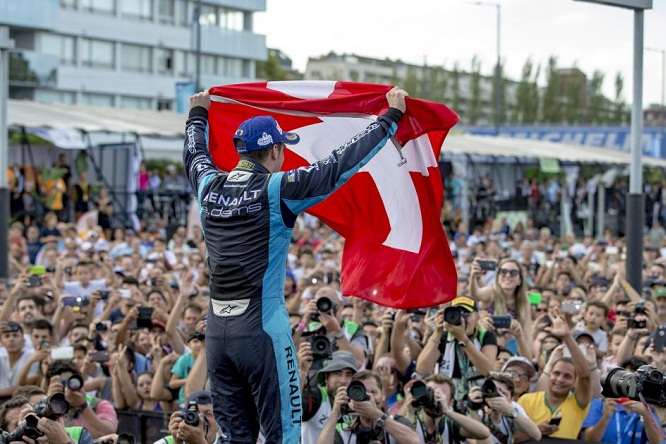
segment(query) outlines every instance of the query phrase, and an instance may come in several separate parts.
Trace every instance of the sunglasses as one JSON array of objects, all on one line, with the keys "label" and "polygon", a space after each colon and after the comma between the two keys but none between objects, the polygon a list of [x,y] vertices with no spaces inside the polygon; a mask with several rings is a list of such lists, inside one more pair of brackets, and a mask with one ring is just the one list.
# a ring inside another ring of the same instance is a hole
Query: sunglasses
[{"label": "sunglasses", "polygon": [[520,272],[519,270],[513,269],[500,269],[499,272],[501,276],[505,276],[509,275],[511,277],[515,277],[519,276]]},{"label": "sunglasses", "polygon": [[536,312],[546,312],[549,310],[546,308],[536,308]]},{"label": "sunglasses", "polygon": [[529,381],[529,377],[526,375],[515,371],[512,371],[508,372],[512,379],[518,379],[523,382],[525,382]]}]

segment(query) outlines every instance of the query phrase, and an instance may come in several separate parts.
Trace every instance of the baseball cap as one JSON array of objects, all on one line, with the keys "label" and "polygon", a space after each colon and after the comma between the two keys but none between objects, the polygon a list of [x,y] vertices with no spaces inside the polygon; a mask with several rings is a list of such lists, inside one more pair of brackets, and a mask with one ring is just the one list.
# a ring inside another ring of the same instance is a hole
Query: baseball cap
[{"label": "baseball cap", "polygon": [[592,343],[596,345],[596,342],[591,334],[587,332],[583,331],[577,331],[575,332],[574,332],[573,336],[576,341],[581,337],[586,336],[592,341]]},{"label": "baseball cap", "polygon": [[652,292],[653,297],[656,298],[666,297],[666,287],[660,287],[658,288]]},{"label": "baseball cap", "polygon": [[340,350],[333,352],[332,357],[321,370],[320,368],[317,376],[322,384],[323,382],[323,377],[325,373],[328,373],[341,370],[347,368],[351,369],[355,374],[358,370],[355,357],[352,353],[344,350]]},{"label": "baseball cap", "polygon": [[608,287],[610,283],[609,284],[609,280],[606,277],[602,276],[597,276],[592,279],[590,286],[591,287],[599,286],[604,287]]},{"label": "baseball cap", "polygon": [[531,362],[527,358],[520,356],[515,356],[508,359],[502,368],[502,372],[506,372],[509,367],[515,366],[519,366],[523,367],[526,371],[527,375],[530,379],[536,374],[536,370]]},{"label": "baseball cap", "polygon": [[451,305],[453,307],[458,307],[465,310],[469,312],[473,312],[478,311],[477,305],[475,300],[469,297],[465,296],[461,296],[452,300]]},{"label": "baseball cap", "polygon": [[[245,153],[265,149],[276,143],[295,144],[300,141],[300,137],[295,133],[287,132],[283,132],[276,120],[270,116],[255,116],[243,122],[234,134],[233,141],[238,153]],[[243,146],[238,147],[237,142],[242,142]]]},{"label": "baseball cap", "polygon": [[18,323],[11,321],[7,321],[2,327],[3,332],[23,332],[23,330],[22,326]]},{"label": "baseball cap", "polygon": [[212,404],[212,394],[210,390],[201,390],[191,394],[188,398],[188,402],[195,402],[199,405]]}]

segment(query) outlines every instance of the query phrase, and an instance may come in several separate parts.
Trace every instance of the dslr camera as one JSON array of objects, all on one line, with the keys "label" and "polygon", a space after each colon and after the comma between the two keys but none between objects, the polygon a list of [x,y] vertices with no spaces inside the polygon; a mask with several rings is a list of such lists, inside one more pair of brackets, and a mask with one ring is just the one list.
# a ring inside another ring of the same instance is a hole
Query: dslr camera
[{"label": "dslr camera", "polygon": [[442,407],[435,399],[435,395],[434,390],[423,382],[418,380],[413,383],[410,391],[413,398],[412,405],[415,408],[425,409],[436,413],[436,416],[440,416]]},{"label": "dslr camera", "polygon": [[182,412],[183,421],[188,425],[194,427],[198,427],[200,422],[198,405],[196,401],[189,401],[187,408]]},{"label": "dslr camera", "polygon": [[643,301],[635,304],[634,310],[634,314],[628,318],[627,323],[627,327],[633,329],[642,329],[647,327],[647,323],[646,320],[637,321],[634,316],[641,315],[647,315],[647,310]]},{"label": "dslr camera", "polygon": [[482,384],[481,389],[483,400],[482,402],[474,402],[470,400],[468,402],[468,407],[473,410],[478,410],[482,408],[486,404],[486,400],[490,398],[500,397],[500,394],[495,384],[492,380],[487,380]]},{"label": "dslr camera", "polygon": [[23,441],[23,437],[26,436],[36,441],[40,437],[45,435],[38,427],[39,418],[44,417],[55,421],[69,412],[71,406],[62,393],[57,393],[47,398],[42,400],[33,407],[33,414],[27,415],[17,428],[10,433],[3,432],[0,438],[0,444],[10,443],[16,441]]},{"label": "dslr camera", "polygon": [[333,303],[330,298],[324,296],[324,297],[319,298],[316,302],[318,313],[312,314],[311,319],[315,322],[319,322],[320,318],[319,313],[329,313],[333,307]]},{"label": "dslr camera", "polygon": [[456,307],[450,307],[445,308],[444,313],[444,319],[447,324],[458,326],[462,324],[462,319],[465,314],[462,308]]},{"label": "dslr camera", "polygon": [[[354,401],[359,402],[365,401],[370,399],[368,395],[367,396],[367,391],[362,381],[352,381],[349,385],[347,389],[347,395],[350,399]],[[348,415],[353,412],[350,408],[348,404],[341,405],[341,415]]]},{"label": "dslr camera", "polygon": [[630,372],[620,367],[610,367],[602,377],[602,396],[610,398],[618,398],[625,397],[635,401],[641,401],[641,394],[647,403],[661,407],[666,407],[666,379],[663,372],[651,365],[643,365],[634,372]]},{"label": "dslr camera", "polygon": [[74,374],[68,378],[64,378],[60,380],[61,383],[64,389],[68,388],[72,391],[79,391],[83,387],[84,383],[83,379],[81,376]]},{"label": "dslr camera", "polygon": [[333,351],[333,344],[327,336],[319,335],[312,335],[309,339],[311,346],[314,361],[321,360],[331,359]]}]

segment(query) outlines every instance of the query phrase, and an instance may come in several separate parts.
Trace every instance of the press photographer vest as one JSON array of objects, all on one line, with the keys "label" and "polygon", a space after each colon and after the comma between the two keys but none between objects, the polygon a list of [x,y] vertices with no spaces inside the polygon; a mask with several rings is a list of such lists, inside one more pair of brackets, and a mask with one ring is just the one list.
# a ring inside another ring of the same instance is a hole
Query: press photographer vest
[{"label": "press photographer vest", "polygon": [[[315,443],[320,435],[325,423],[331,415],[332,407],[329,401],[328,395],[324,387],[318,386],[321,396],[321,401],[319,407],[314,415],[306,421],[302,421],[301,432],[301,443]],[[303,399],[303,408],[307,410],[307,399]]]},{"label": "press photographer vest", "polygon": [[[447,375],[454,381],[456,388],[454,399],[458,402],[468,393],[470,388],[480,384],[484,376],[479,374],[477,369],[473,365],[466,354],[461,349],[457,341],[451,334],[447,333],[446,339],[440,341],[439,350],[441,354],[436,372]],[[473,346],[480,350],[487,330],[479,329],[467,348]]]}]

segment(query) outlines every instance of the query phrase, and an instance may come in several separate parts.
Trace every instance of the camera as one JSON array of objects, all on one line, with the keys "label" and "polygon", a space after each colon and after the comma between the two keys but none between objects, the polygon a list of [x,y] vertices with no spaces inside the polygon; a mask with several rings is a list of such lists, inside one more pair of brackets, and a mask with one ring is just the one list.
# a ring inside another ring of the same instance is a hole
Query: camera
[{"label": "camera", "polygon": [[366,389],[362,381],[352,381],[349,385],[347,389],[347,396],[352,400],[358,402],[369,400]]},{"label": "camera", "polygon": [[447,307],[444,311],[444,319],[446,323],[457,326],[462,325],[463,311],[460,307]]},{"label": "camera", "polygon": [[199,410],[196,401],[190,401],[186,409],[182,413],[183,421],[188,425],[194,427],[198,427],[200,421],[199,418]]},{"label": "camera", "polygon": [[319,313],[323,313],[329,313],[333,306],[333,301],[329,298],[324,296],[324,297],[319,298],[316,302],[318,313],[312,315],[311,317],[313,321],[319,321]]},{"label": "camera", "polygon": [[638,302],[640,303],[636,303],[634,309],[634,313],[635,315],[642,314],[646,315],[647,314],[647,310],[645,306],[644,302]]},{"label": "camera", "polygon": [[643,365],[634,372],[630,372],[620,367],[610,367],[602,377],[602,396],[610,398],[617,398],[626,397],[635,401],[641,401],[640,396],[641,394],[646,402],[661,407],[666,407],[666,380],[663,373],[654,366],[647,365]]},{"label": "camera", "polygon": [[73,375],[68,378],[64,378],[60,380],[61,384],[63,385],[63,389],[67,388],[73,391],[77,391],[81,389],[84,384],[83,378],[78,375]]},{"label": "camera", "polygon": [[[136,438],[131,434],[121,433],[123,434],[118,435],[118,437],[116,441],[117,444],[135,444],[136,440]],[[99,441],[101,440],[97,439],[92,441],[93,444],[112,444],[115,443],[111,440]]]},{"label": "camera", "polygon": [[26,436],[34,440],[45,435],[38,428],[38,424],[39,418],[44,417],[55,421],[69,412],[70,406],[69,402],[65,400],[64,394],[57,393],[44,399],[36,404],[33,408],[34,414],[28,414],[15,430],[10,433],[3,433],[0,439],[0,443],[10,443],[16,441],[23,441],[22,437]]},{"label": "camera", "polygon": [[323,360],[332,358],[333,349],[332,344],[328,337],[319,335],[312,335],[309,340],[313,354],[313,360]]},{"label": "camera", "polygon": [[103,301],[109,300],[107,299],[109,298],[111,291],[109,290],[99,290],[100,299]]},{"label": "camera", "polygon": [[101,322],[97,322],[95,328],[97,332],[103,332],[108,330],[107,325]]},{"label": "camera", "polygon": [[29,275],[27,278],[26,286],[29,288],[34,288],[42,286],[42,284],[41,277],[37,275]]},{"label": "camera", "polygon": [[412,405],[415,408],[421,408],[437,412],[441,410],[441,406],[435,399],[435,394],[433,389],[421,381],[415,381],[410,390],[413,398]]},{"label": "camera", "polygon": [[482,408],[486,403],[486,399],[490,398],[499,397],[500,395],[495,384],[492,380],[485,380],[481,387],[481,390],[483,401],[478,403],[468,399],[468,407],[472,410],[478,410]]}]

